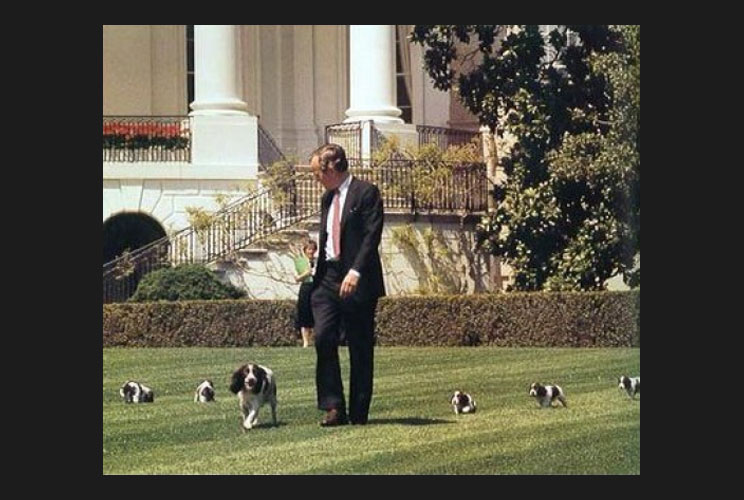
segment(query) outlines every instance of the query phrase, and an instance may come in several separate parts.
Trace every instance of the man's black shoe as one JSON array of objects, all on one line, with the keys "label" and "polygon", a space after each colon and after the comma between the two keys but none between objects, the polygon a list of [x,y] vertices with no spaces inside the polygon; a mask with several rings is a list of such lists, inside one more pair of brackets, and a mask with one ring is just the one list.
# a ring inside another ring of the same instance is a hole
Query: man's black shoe
[{"label": "man's black shoe", "polygon": [[342,425],[346,425],[348,422],[345,413],[340,412],[336,409],[332,409],[327,412],[325,417],[320,423],[320,427],[329,427]]}]

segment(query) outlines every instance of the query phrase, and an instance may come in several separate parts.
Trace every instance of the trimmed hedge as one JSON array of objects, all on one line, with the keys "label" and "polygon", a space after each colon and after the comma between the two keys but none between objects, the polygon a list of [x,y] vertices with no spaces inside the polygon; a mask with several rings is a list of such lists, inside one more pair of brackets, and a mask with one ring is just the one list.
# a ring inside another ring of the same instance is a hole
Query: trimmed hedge
[{"label": "trimmed hedge", "polygon": [[378,307],[377,320],[378,341],[379,345],[408,345],[471,346],[475,345],[553,347],[565,346],[586,347],[601,347],[640,346],[640,292],[570,292],[566,293],[510,293],[498,295],[485,295],[400,298],[385,301],[384,307]]},{"label": "trimmed hedge", "polygon": [[[620,292],[515,293],[447,296],[387,297],[379,301],[376,317],[377,345],[436,346],[473,346],[478,345],[568,347],[640,347],[640,291]],[[161,347],[184,346],[293,346],[298,344],[298,335],[293,326],[296,303],[292,300],[224,300],[220,301],[198,301],[108,304],[103,306],[103,346],[142,346]]]}]

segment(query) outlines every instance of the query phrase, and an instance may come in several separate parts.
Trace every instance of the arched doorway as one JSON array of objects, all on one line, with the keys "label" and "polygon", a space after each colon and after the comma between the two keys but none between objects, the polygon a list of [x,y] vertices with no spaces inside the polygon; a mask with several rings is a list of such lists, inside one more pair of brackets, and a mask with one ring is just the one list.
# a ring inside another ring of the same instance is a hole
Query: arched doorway
[{"label": "arched doorway", "polygon": [[157,220],[144,213],[121,213],[108,218],[103,225],[103,263],[107,263],[119,256],[126,250],[132,251],[167,235]]}]

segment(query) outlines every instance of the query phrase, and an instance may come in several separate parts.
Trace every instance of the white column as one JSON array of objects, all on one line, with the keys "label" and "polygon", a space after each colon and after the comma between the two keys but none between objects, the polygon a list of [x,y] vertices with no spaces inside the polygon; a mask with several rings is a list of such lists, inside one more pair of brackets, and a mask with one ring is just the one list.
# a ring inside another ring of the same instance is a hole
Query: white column
[{"label": "white column", "polygon": [[367,120],[385,123],[404,123],[399,117],[402,113],[396,105],[395,27],[391,25],[350,25],[350,107],[346,112],[347,118],[344,122],[353,122]]},{"label": "white column", "polygon": [[194,29],[195,73],[195,100],[191,103],[192,115],[239,114],[247,114],[247,105],[241,98],[240,59],[238,27],[234,25],[195,25]]},{"label": "white column", "polygon": [[192,137],[192,169],[194,176],[202,167],[208,169],[210,178],[237,179],[255,179],[258,171],[258,118],[248,113],[248,107],[242,98],[242,71],[239,27],[232,25],[195,25],[194,32],[195,54],[195,101],[191,103]]}]

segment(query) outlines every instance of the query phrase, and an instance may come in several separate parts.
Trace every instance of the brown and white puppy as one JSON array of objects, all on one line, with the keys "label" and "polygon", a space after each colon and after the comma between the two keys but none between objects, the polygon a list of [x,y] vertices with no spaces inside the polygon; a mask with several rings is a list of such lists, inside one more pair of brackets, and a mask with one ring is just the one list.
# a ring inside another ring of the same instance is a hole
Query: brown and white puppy
[{"label": "brown and white puppy", "polygon": [[126,381],[121,387],[119,393],[126,403],[137,403],[154,402],[154,393],[150,388],[134,381]]},{"label": "brown and white puppy", "polygon": [[205,380],[199,384],[196,389],[194,398],[194,402],[213,402],[215,399],[215,392],[213,384],[210,380]]},{"label": "brown and white puppy", "polygon": [[455,414],[464,413],[474,413],[476,410],[476,403],[474,399],[469,394],[462,392],[458,390],[454,394],[451,400],[451,403],[454,409]]},{"label": "brown and white puppy", "polygon": [[628,396],[632,399],[634,399],[636,394],[640,393],[640,377],[628,377],[624,375],[619,378],[619,383],[618,385],[619,389],[624,389]]},{"label": "brown and white puppy", "polygon": [[561,387],[556,385],[542,385],[538,383],[534,383],[530,386],[529,395],[536,398],[540,407],[551,407],[553,401],[557,399],[564,407],[568,407],[565,398],[565,394]]},{"label": "brown and white puppy", "polygon": [[276,381],[272,370],[264,366],[252,363],[241,365],[232,375],[232,381],[229,388],[238,397],[243,418],[242,428],[247,431],[257,425],[258,419],[258,413],[262,405],[269,403],[271,408],[273,424],[277,425],[276,413],[277,397]]}]

